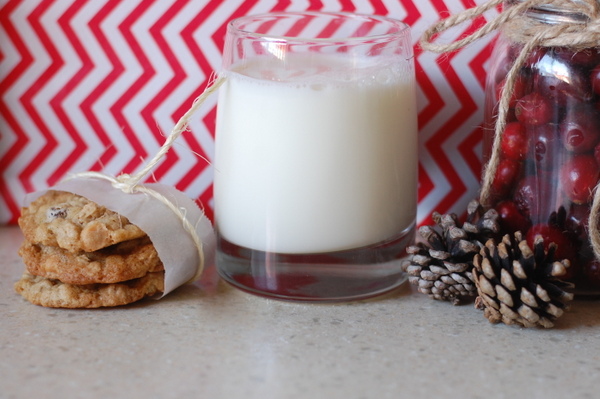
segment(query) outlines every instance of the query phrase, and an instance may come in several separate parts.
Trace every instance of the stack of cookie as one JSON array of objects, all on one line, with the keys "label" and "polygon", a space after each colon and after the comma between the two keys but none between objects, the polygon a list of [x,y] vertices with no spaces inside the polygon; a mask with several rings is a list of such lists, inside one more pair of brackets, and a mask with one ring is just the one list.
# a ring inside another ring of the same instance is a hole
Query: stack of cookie
[{"label": "stack of cookie", "polygon": [[24,208],[18,222],[26,238],[19,250],[27,270],[15,285],[15,290],[30,302],[42,306],[68,308],[93,308],[124,305],[164,291],[164,267],[149,237],[126,218],[81,196],[67,192],[50,190]]}]

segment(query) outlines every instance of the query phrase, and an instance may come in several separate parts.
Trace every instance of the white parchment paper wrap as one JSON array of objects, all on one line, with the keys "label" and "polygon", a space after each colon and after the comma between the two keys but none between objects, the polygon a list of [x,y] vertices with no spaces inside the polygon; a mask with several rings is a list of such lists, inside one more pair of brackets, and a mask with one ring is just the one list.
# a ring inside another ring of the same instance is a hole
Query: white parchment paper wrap
[{"label": "white parchment paper wrap", "polygon": [[157,183],[144,184],[145,187],[159,193],[180,209],[195,230],[201,241],[201,248],[197,247],[189,232],[185,229],[181,219],[173,210],[159,200],[145,193],[126,193],[112,186],[111,182],[102,179],[85,177],[77,177],[60,183],[46,190],[28,194],[25,198],[25,207],[49,190],[57,190],[70,192],[82,196],[126,217],[134,224],[141,228],[149,237],[154,245],[165,269],[165,279],[163,296],[185,283],[198,278],[205,266],[210,265],[214,262],[216,240],[211,223],[194,201],[173,187]]}]

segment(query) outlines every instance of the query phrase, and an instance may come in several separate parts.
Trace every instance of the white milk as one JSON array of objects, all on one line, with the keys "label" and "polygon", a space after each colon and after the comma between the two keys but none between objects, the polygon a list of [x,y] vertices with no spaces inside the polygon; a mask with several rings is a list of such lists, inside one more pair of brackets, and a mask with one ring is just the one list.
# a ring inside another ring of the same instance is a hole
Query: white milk
[{"label": "white milk", "polygon": [[[293,63],[300,66],[296,71],[278,71],[260,62],[246,65],[244,69],[228,72],[225,84],[220,89],[217,118],[214,194],[217,229],[223,238],[242,247],[278,253],[317,253],[350,249],[377,243],[397,236],[414,222],[417,197],[417,117],[413,75],[398,67],[372,66],[357,76],[355,70],[345,73],[339,71],[339,61],[331,57],[319,56],[319,67],[303,68],[303,59],[294,59]],[[278,82],[255,79],[259,76],[276,77]]]}]

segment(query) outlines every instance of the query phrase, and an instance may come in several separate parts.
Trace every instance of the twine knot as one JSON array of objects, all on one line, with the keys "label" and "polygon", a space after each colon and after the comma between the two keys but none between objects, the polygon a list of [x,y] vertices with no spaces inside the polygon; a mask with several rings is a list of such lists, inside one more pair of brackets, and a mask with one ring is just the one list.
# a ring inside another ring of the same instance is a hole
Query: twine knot
[{"label": "twine knot", "polygon": [[122,191],[128,194],[132,194],[136,191],[135,189],[138,181],[131,176],[131,175],[126,173],[122,173],[115,178],[112,182],[113,187]]}]

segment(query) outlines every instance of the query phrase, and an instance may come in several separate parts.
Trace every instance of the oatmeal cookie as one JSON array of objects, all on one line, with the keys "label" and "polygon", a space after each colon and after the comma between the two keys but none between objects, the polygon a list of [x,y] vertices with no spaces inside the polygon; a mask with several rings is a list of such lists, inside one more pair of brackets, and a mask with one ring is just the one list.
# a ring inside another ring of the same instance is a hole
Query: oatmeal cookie
[{"label": "oatmeal cookie", "polygon": [[19,254],[22,258],[29,273],[35,275],[58,280],[64,283],[73,284],[114,283],[139,278],[149,272],[163,271],[164,267],[153,245],[147,236],[142,238],[126,241],[92,252],[82,252],[74,253],[58,247],[35,244],[28,241],[23,242],[19,250]]},{"label": "oatmeal cookie", "polygon": [[144,232],[126,218],[81,196],[67,192],[50,190],[23,209],[18,223],[26,239],[32,243],[50,246],[56,246],[72,252],[92,252],[115,244],[144,236]]},{"label": "oatmeal cookie", "polygon": [[32,275],[28,273],[24,273],[20,280],[13,286],[17,292],[30,302],[44,307],[65,308],[93,308],[119,306],[129,304],[142,299],[147,296],[151,296],[164,290],[164,272],[154,272],[145,274],[143,277],[119,283],[106,284],[75,285],[63,283],[58,280]]}]

